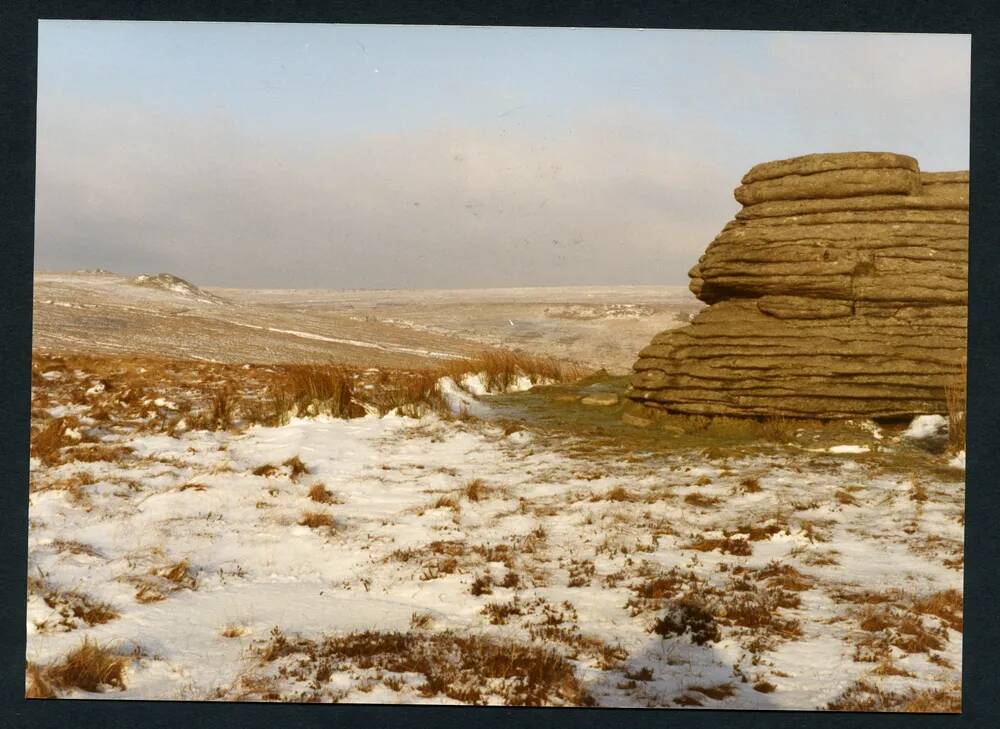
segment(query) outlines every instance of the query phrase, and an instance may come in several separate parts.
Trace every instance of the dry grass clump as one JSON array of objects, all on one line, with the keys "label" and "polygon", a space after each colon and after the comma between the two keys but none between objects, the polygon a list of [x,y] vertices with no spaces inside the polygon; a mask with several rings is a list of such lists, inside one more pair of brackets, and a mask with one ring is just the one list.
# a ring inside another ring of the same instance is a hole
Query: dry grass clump
[{"label": "dry grass clump", "polygon": [[534,384],[542,382],[564,382],[578,379],[586,373],[581,368],[550,357],[540,357],[512,350],[497,349],[484,351],[466,360],[457,360],[442,369],[442,375],[451,377],[457,384],[467,375],[482,375],[487,389],[491,392],[504,392],[513,386],[520,377],[526,377]]},{"label": "dry grass clump", "polygon": [[235,392],[232,386],[227,383],[213,392],[209,401],[208,408],[197,415],[191,417],[191,424],[194,429],[218,431],[223,430],[230,430],[234,428],[237,408],[237,402]]},{"label": "dry grass clump", "polygon": [[287,392],[271,383],[260,397],[243,399],[240,404],[240,412],[248,424],[258,424],[267,427],[279,427],[287,424],[290,420],[295,407],[293,400]]},{"label": "dry grass clump", "polygon": [[340,503],[335,495],[327,489],[325,485],[320,483],[317,483],[310,487],[310,489],[307,496],[314,502],[325,504],[331,504]]},{"label": "dry grass clump", "polygon": [[225,625],[220,634],[223,638],[235,638],[243,636],[248,632],[248,628],[244,625],[233,623]]},{"label": "dry grass clump", "polygon": [[29,661],[26,665],[26,678],[25,699],[41,699],[56,698],[56,693],[50,683],[46,680],[43,668]]},{"label": "dry grass clump", "polygon": [[336,526],[333,517],[326,513],[314,511],[305,511],[298,522],[299,525],[307,527],[311,529],[332,529]]},{"label": "dry grass clump", "polygon": [[[854,661],[883,663],[892,658],[890,650],[894,647],[906,653],[930,653],[942,649],[949,640],[947,628],[961,632],[963,628],[963,611],[962,594],[957,590],[949,589],[914,599],[900,591],[850,593],[842,590],[831,594],[836,600],[851,602],[861,607],[851,610],[862,633],[855,638]],[[928,618],[937,618],[937,624],[928,624]]]},{"label": "dry grass clump", "polygon": [[946,623],[950,628],[958,632],[963,632],[964,623],[963,596],[958,590],[948,589],[933,594],[927,597],[916,600],[913,605],[913,609],[918,613],[936,616]]},{"label": "dry grass clump", "polygon": [[488,497],[491,490],[482,479],[476,478],[466,483],[462,488],[462,495],[469,501],[477,502]]},{"label": "dry grass clump", "polygon": [[43,483],[32,487],[36,491],[44,491],[49,490],[64,491],[72,503],[85,509],[90,510],[90,499],[86,487],[97,482],[93,476],[83,470],[69,477],[48,483]]},{"label": "dry grass clump", "polygon": [[28,685],[25,696],[29,698],[54,698],[61,690],[78,689],[89,692],[98,692],[110,688],[125,689],[124,679],[128,658],[106,646],[102,646],[88,638],[78,647],[73,650],[60,660],[47,666],[40,666],[29,663],[26,670]]},{"label": "dry grass clump", "polygon": [[828,703],[826,709],[833,711],[862,712],[947,713],[961,713],[961,688],[959,684],[950,685],[940,689],[910,690],[904,694],[887,690],[870,681],[862,679],[849,686],[837,699]]},{"label": "dry grass clump", "polygon": [[277,475],[280,471],[278,467],[272,464],[262,464],[252,470],[252,474],[256,476],[269,477]]},{"label": "dry grass clump", "polygon": [[699,577],[695,573],[681,570],[674,566],[669,571],[657,573],[632,586],[633,596],[627,601],[626,606],[634,617],[646,611],[661,609],[667,600],[677,597],[686,591],[699,592]]},{"label": "dry grass clump", "polygon": [[314,415],[324,414],[339,418],[350,418],[363,414],[363,408],[352,407],[353,387],[353,374],[348,370],[339,366],[316,366],[299,365],[284,367],[284,378],[281,386],[285,394],[295,407],[298,413]]},{"label": "dry grass clump", "polygon": [[493,581],[491,575],[487,574],[479,575],[475,578],[470,587],[470,593],[474,596],[478,596],[492,594]]},{"label": "dry grass clump", "polygon": [[293,482],[297,482],[301,475],[310,473],[308,468],[297,455],[285,460],[282,465],[290,469],[290,477]]},{"label": "dry grass clump", "polygon": [[433,616],[430,612],[424,611],[413,612],[411,616],[410,625],[411,630],[424,630],[430,628],[433,624],[434,621]]},{"label": "dry grass clump", "polygon": [[391,379],[387,375],[370,397],[379,414],[383,416],[394,411],[403,416],[417,418],[427,412],[448,413],[448,407],[438,387],[438,380],[442,375],[438,370],[400,371]]},{"label": "dry grass clump", "polygon": [[756,437],[761,440],[769,442],[782,444],[794,439],[795,433],[799,428],[803,427],[803,423],[792,419],[781,417],[774,417],[772,418],[766,418],[756,422],[754,429]]},{"label": "dry grass clump", "polygon": [[777,641],[801,637],[801,625],[797,619],[785,617],[781,609],[798,607],[801,602],[797,592],[811,587],[811,580],[794,569],[773,563],[760,570],[739,569],[724,590],[699,580],[696,574],[675,569],[656,576],[633,588],[636,594],[627,605],[634,615],[652,607],[658,609],[665,604],[666,612],[654,622],[651,631],[665,638],[674,638],[686,635],[697,645],[720,640],[723,625],[733,628],[751,653],[758,654],[773,647]]},{"label": "dry grass clump", "polygon": [[482,608],[481,613],[488,618],[491,624],[498,625],[505,625],[511,616],[520,616],[524,614],[520,602],[516,595],[512,600],[503,603],[499,602],[494,602],[488,603]]},{"label": "dry grass clump", "polygon": [[949,452],[955,453],[964,450],[966,445],[967,395],[967,363],[963,358],[961,373],[950,383],[944,387],[948,421]]},{"label": "dry grass clump", "polygon": [[865,606],[858,615],[858,625],[865,634],[857,638],[855,645],[854,661],[863,662],[881,662],[891,655],[890,647],[895,647],[907,653],[925,653],[941,650],[947,641],[947,633],[941,628],[928,628],[919,615],[890,606]]},{"label": "dry grass clump", "polygon": [[694,645],[703,645],[710,642],[718,642],[721,638],[721,633],[710,606],[695,595],[687,595],[672,604],[667,613],[656,620],[651,631],[664,638],[678,637],[687,634]]},{"label": "dry grass clump", "polygon": [[82,624],[89,626],[104,624],[119,617],[118,611],[108,603],[97,600],[90,596],[75,590],[57,589],[37,578],[28,578],[28,594],[38,594],[43,601],[53,612],[46,620],[36,626],[40,632],[65,631],[76,629]]},{"label": "dry grass clump", "polygon": [[590,498],[590,502],[609,501],[622,503],[629,502],[636,502],[639,496],[619,485],[612,488],[604,494],[596,494]]},{"label": "dry grass clump", "polygon": [[717,505],[721,502],[721,498],[707,496],[698,492],[686,494],[683,501],[688,504],[700,508],[706,508]]},{"label": "dry grass clump", "polygon": [[568,587],[573,588],[589,586],[596,572],[596,566],[592,560],[571,560],[568,568],[569,578],[567,584]]},{"label": "dry grass clump", "polygon": [[777,689],[776,685],[766,680],[762,680],[756,681],[752,686],[754,690],[763,693],[773,693]]},{"label": "dry grass clump", "polygon": [[151,569],[146,577],[139,578],[133,581],[137,584],[135,597],[136,601],[142,603],[158,602],[164,599],[170,594],[182,589],[197,590],[197,579],[188,561],[184,559],[179,561]]},{"label": "dry grass clump", "polygon": [[736,556],[750,556],[753,552],[753,548],[748,539],[744,538],[734,538],[730,537],[714,538],[701,536],[681,548],[705,552],[717,550],[725,554],[730,554]]},{"label": "dry grass clump", "polygon": [[130,456],[135,451],[128,445],[81,444],[65,451],[63,457],[65,462],[77,461],[82,462],[121,462]]},{"label": "dry grass clump", "polygon": [[287,424],[292,417],[327,415],[338,418],[352,418],[364,415],[364,408],[354,401],[355,390],[354,386],[355,374],[345,367],[334,365],[285,365],[277,369],[265,386],[263,397],[244,399],[239,405],[240,412],[247,423],[275,427]]},{"label": "dry grass clump", "polygon": [[53,465],[59,463],[59,450],[65,446],[73,444],[79,440],[67,434],[68,430],[78,427],[79,423],[75,417],[61,417],[52,420],[36,432],[32,432],[30,450],[31,455],[38,458],[47,465]]},{"label": "dry grass clump", "polygon": [[693,692],[699,693],[713,700],[722,700],[730,697],[736,694],[736,688],[730,683],[726,683],[708,687],[705,687],[697,685],[689,686],[687,690]]},{"label": "dry grass clump", "polygon": [[76,540],[56,539],[52,543],[52,548],[59,552],[67,552],[74,555],[83,555],[103,559],[104,555],[94,547]]},{"label": "dry grass clump", "polygon": [[421,675],[425,681],[416,690],[424,697],[444,696],[464,703],[481,704],[496,696],[506,705],[561,705],[590,706],[596,702],[576,676],[572,665],[555,651],[509,639],[459,635],[449,631],[438,633],[365,631],[327,638],[317,641],[287,637],[275,628],[269,642],[260,648],[258,654],[262,663],[269,663],[294,654],[298,660],[281,667],[290,678],[322,686],[330,679],[333,667],[348,663],[359,669],[372,669],[399,688],[398,674],[414,673]]}]

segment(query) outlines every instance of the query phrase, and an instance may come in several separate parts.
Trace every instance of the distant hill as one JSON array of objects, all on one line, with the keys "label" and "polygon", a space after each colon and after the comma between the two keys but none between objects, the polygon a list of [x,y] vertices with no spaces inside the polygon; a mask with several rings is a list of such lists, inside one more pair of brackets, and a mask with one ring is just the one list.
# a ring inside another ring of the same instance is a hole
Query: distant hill
[{"label": "distant hill", "polygon": [[186,297],[193,298],[203,303],[226,303],[225,299],[210,293],[179,277],[169,273],[160,273],[154,275],[142,274],[132,278],[129,282],[135,285],[160,289],[180,294]]}]

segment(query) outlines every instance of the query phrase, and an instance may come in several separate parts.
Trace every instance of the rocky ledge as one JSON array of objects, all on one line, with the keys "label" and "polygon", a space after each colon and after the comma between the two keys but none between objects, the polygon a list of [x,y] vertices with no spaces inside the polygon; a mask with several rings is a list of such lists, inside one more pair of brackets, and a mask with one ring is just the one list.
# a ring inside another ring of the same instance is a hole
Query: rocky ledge
[{"label": "rocky ledge", "polygon": [[945,388],[956,383],[963,370],[967,336],[968,172],[921,172],[916,159],[899,154],[859,152],[811,155],[757,165],[744,176],[734,195],[744,207],[712,242],[689,274],[691,291],[708,305],[688,326],[660,333],[638,356],[628,396],[650,408],[690,414],[805,417],[825,419],[856,417],[893,418],[945,411]]}]

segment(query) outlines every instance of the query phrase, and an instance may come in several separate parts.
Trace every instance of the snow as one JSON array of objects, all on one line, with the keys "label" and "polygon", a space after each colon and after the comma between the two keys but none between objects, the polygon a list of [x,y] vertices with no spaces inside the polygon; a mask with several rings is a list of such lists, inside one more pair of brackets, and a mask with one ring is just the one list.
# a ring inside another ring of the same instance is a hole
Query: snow
[{"label": "snow", "polygon": [[938,436],[947,431],[948,420],[941,415],[933,414],[931,415],[921,415],[914,418],[903,435],[903,437],[916,440],[924,439]]},{"label": "snow", "polygon": [[966,454],[965,449],[956,454],[953,458],[949,460],[948,465],[957,468],[965,470]]},{"label": "snow", "polygon": [[377,343],[352,339],[332,337],[303,331],[271,327],[266,327],[238,321],[224,320],[228,323],[238,326],[284,334],[305,339],[341,344],[362,348],[374,349],[382,351],[413,354],[448,359],[463,359],[460,355],[398,345]]},{"label": "snow", "polygon": [[[961,484],[928,483],[929,498],[912,502],[913,478],[861,467],[854,458],[805,471],[789,452],[708,460],[698,451],[633,461],[575,458],[528,429],[507,434],[489,423],[370,415],[352,420],[297,417],[281,428],[253,427],[242,433],[191,431],[178,436],[132,432],[117,436],[135,450],[132,462],[79,462],[47,467],[32,459],[33,480],[54,483],[82,474],[90,476],[83,504],[58,488],[32,490],[30,497],[29,573],[60,589],[79,590],[118,609],[120,617],[102,625],[44,629],[54,611],[35,594],[28,600],[27,659],[44,665],[76,646],[84,636],[144,652],[129,668],[126,691],[76,696],[147,699],[202,699],[232,687],[253,664],[253,652],[275,628],[313,638],[356,630],[408,630],[413,613],[430,612],[435,629],[490,634],[529,641],[527,622],[492,625],[482,611],[489,602],[571,604],[581,633],[621,646],[628,655],[622,668],[605,670],[584,655],[573,664],[600,704],[610,706],[669,706],[692,685],[735,684],[733,697],[707,704],[719,708],[809,709],[823,706],[875,666],[852,660],[857,627],[849,606],[832,597],[839,590],[904,590],[913,596],[962,587],[962,572],[943,563],[962,551]],[[817,582],[787,614],[802,621],[802,638],[780,641],[756,658],[747,652],[739,634],[728,630],[716,644],[696,647],[685,637],[663,640],[648,629],[658,610],[634,615],[626,606],[643,571],[694,570],[705,584],[724,586],[735,569],[759,570],[774,560],[794,567]],[[489,572],[498,583],[509,570],[499,562],[475,561],[474,546],[511,545],[517,550],[518,589],[494,585],[492,595],[473,596],[469,584]],[[160,602],[139,603],[135,591],[155,570],[186,559],[197,585],[169,591]],[[922,655],[896,656],[923,686],[939,675],[961,676],[961,635],[952,630],[940,655],[956,667],[945,671]],[[752,543],[751,555],[690,550],[691,539],[739,535],[768,524],[782,525],[773,536]],[[344,701],[428,701],[411,688],[358,690],[361,673],[340,672],[329,683],[348,692]],[[438,383],[453,410],[489,418],[490,406],[469,392],[485,389],[484,377]],[[456,543],[469,548],[455,572],[427,572],[433,543]],[[765,677],[778,688],[766,696],[733,678],[734,665],[752,678]],[[581,559],[592,563],[595,574],[581,585],[569,586],[571,567]],[[299,523],[307,510],[331,515],[334,529],[312,529]],[[655,679],[624,690],[624,671],[652,667]],[[481,479],[492,492],[474,501],[461,494],[471,479]],[[310,500],[307,492],[320,483],[336,498],[328,505]],[[604,497],[616,486],[649,499],[610,501]],[[296,456],[309,471],[294,481],[283,462]],[[694,493],[719,500],[710,508],[696,507],[684,499]],[[94,554],[68,552],[57,545],[71,540],[87,545]],[[867,445],[838,445],[830,453],[868,453]],[[749,476],[759,479],[760,491],[745,494],[739,486]],[[517,547],[539,530],[545,535],[534,550]],[[253,469],[266,464],[278,467],[274,476],[253,476]],[[853,502],[838,501],[833,494],[850,487]],[[244,631],[238,638],[220,635],[231,624]],[[448,495],[457,506],[437,504]]]},{"label": "snow", "polygon": [[828,448],[827,451],[836,454],[855,454],[866,453],[871,450],[868,446],[848,444],[836,445]]}]

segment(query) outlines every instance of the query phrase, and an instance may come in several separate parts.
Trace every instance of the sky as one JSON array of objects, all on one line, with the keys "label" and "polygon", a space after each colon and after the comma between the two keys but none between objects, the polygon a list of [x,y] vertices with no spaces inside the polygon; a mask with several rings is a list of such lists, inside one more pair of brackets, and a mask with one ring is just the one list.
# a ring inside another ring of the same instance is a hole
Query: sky
[{"label": "sky", "polygon": [[963,35],[406,26],[79,21],[41,21],[39,33],[35,266],[40,270],[107,269],[127,274],[170,272],[201,285],[276,288],[466,288],[549,285],[680,285],[706,246],[739,208],[731,193],[744,173],[756,163],[816,152],[871,150],[912,154],[924,170],[968,169],[970,37]]}]

